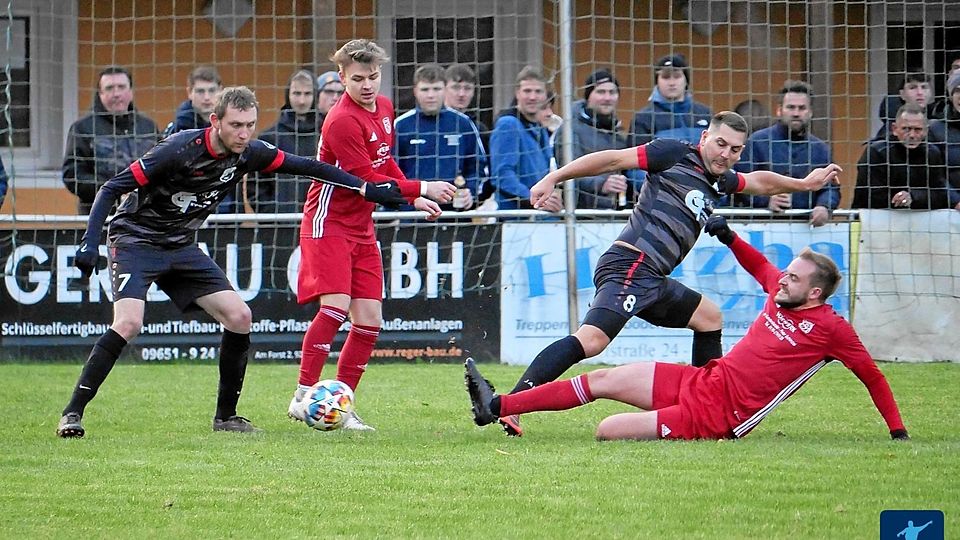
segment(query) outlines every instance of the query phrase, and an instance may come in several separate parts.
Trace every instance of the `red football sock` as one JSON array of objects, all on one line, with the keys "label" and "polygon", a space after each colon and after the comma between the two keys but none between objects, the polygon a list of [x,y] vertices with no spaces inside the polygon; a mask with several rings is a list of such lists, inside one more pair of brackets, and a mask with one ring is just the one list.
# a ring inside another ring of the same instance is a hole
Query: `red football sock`
[{"label": "red football sock", "polygon": [[299,384],[307,386],[311,386],[318,382],[325,362],[330,352],[331,343],[338,330],[347,316],[346,312],[331,306],[321,306],[317,314],[310,324],[305,334],[302,345],[302,354],[300,367]]},{"label": "red football sock", "polygon": [[337,379],[346,384],[355,391],[358,384],[365,370],[379,334],[379,327],[373,326],[365,326],[354,324],[351,329],[340,355],[338,362]]},{"label": "red football sock", "polygon": [[595,399],[590,391],[586,373],[575,378],[552,382],[513,394],[500,395],[500,417],[538,411],[551,411],[571,409],[591,402]]}]

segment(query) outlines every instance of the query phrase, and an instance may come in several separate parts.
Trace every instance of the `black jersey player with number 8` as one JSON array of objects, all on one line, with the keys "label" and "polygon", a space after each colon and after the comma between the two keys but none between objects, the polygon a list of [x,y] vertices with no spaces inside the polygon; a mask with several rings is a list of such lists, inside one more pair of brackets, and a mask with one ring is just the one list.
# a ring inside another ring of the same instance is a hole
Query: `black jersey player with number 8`
[{"label": "black jersey player with number 8", "polygon": [[[594,277],[596,293],[583,323],[575,333],[553,343],[538,354],[511,392],[517,392],[554,380],[576,363],[601,353],[632,317],[638,317],[658,326],[693,329],[692,365],[701,366],[722,354],[721,338],[722,318],[718,305],[669,276],[694,245],[706,220],[721,196],[738,192],[767,195],[798,191],[815,191],[836,181],[840,168],[834,164],[813,171],[804,179],[791,178],[769,171],[759,171],[743,174],[730,170],[738,161],[748,134],[747,122],[737,113],[725,111],[715,114],[696,147],[676,140],[660,139],[633,148],[601,151],[583,156],[546,176],[531,189],[531,201],[535,208],[541,205],[558,184],[568,180],[628,169],[643,169],[649,173],[628,223],[612,246],[599,258]],[[517,417],[506,417],[499,420],[508,434],[518,436],[521,432]]]}]

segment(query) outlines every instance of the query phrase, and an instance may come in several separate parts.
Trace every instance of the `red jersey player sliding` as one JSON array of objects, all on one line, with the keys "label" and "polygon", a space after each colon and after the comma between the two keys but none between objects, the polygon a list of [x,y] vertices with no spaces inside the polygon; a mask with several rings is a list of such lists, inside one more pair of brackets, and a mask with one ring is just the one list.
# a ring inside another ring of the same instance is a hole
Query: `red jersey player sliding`
[{"label": "red jersey player sliding", "polygon": [[[375,206],[348,189],[330,187],[332,189],[309,189],[300,234],[301,260],[298,279],[298,302],[304,304],[319,301],[319,309],[304,336],[298,386],[288,409],[290,418],[302,420],[298,404],[309,387],[318,381],[335,335],[349,313],[352,326],[338,359],[337,378],[355,390],[365,370],[380,330],[383,280],[381,255],[376,240],[372,215]],[[401,192],[416,209],[427,212],[427,219],[436,219],[441,213],[438,203],[451,202],[456,189],[449,181],[424,182],[406,179],[392,157],[394,110],[390,99],[380,95],[381,66],[389,60],[382,48],[369,40],[352,40],[339,49],[330,59],[337,64],[346,94],[330,109],[322,127],[318,159],[368,181],[385,182],[396,180]],[[344,429],[373,430],[353,412],[343,425]]]},{"label": "red jersey player sliding", "polygon": [[701,368],[660,362],[642,362],[593,371],[571,379],[552,382],[513,394],[495,396],[493,387],[481,375],[472,359],[466,361],[466,383],[473,407],[474,421],[479,425],[491,424],[504,415],[550,410],[566,410],[604,397],[645,409],[641,412],[620,413],[604,419],[597,428],[597,439],[722,439],[743,437],[829,361],[837,358],[863,382],[894,439],[909,439],[887,382],[849,323],[824,302],[834,292],[841,277],[835,262],[806,248],[781,273],[763,255],[731,231],[722,216],[710,216],[704,229],[730,247],[740,264],[751,273],[769,295],[760,315],[729,353]]}]

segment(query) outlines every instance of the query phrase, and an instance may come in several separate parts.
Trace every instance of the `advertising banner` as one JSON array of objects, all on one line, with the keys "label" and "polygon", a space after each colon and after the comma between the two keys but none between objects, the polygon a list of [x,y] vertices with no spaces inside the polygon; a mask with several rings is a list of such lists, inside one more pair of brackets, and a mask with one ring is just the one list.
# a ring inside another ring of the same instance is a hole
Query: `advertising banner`
[{"label": "advertising banner", "polygon": [[[568,323],[565,232],[563,223],[509,223],[504,225],[502,243],[501,360],[513,364],[529,364],[539,351],[554,341],[571,333]],[[723,343],[725,352],[744,334],[759,312],[766,297],[755,280],[739,266],[729,249],[704,233],[672,277],[708,297],[720,306],[724,318]],[[833,258],[845,276],[849,274],[850,246],[850,225],[832,224],[812,229],[805,223],[765,222],[752,224],[730,224],[742,237],[759,249],[779,268],[785,268],[800,250],[808,246]],[[589,361],[596,363],[619,364],[642,361],[690,362],[693,332],[686,329],[665,329],[634,317],[604,352]],[[579,223],[576,228],[576,272],[578,316],[581,322],[595,291],[592,280],[597,260],[624,228],[622,223]],[[849,315],[849,287],[846,278],[830,302],[844,318]]]},{"label": "advertising banner", "polygon": [[[420,223],[377,227],[385,274],[382,331],[371,361],[461,361],[467,354],[490,360],[499,352],[499,228],[495,225],[443,225]],[[90,348],[112,321],[111,287],[106,271],[95,274],[86,288],[81,285],[79,271],[71,263],[82,231],[69,229],[17,230],[0,250],[5,271],[0,300],[0,360],[77,360],[85,358]],[[200,246],[219,263],[253,313],[251,361],[299,362],[302,336],[317,310],[317,304],[299,306],[295,293],[299,258],[299,222],[273,225],[209,227],[199,231]],[[147,361],[216,361],[222,327],[203,312],[181,313],[155,285],[149,293],[143,329],[123,358]],[[339,331],[332,350],[338,351],[349,329],[349,319]]]},{"label": "advertising banner", "polygon": [[955,210],[920,211],[860,210],[861,240],[857,260],[856,301],[854,307],[854,325],[871,354],[880,359],[895,361],[960,361],[960,332],[956,331],[960,317],[960,213]]}]

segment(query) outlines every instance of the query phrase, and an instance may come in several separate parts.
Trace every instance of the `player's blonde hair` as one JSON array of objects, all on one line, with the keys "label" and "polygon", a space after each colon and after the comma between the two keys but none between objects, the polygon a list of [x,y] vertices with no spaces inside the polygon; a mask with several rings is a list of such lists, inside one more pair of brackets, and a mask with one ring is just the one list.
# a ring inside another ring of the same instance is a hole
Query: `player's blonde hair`
[{"label": "player's blonde hair", "polygon": [[255,96],[254,92],[245,86],[240,86],[236,87],[225,87],[219,94],[213,111],[216,116],[221,119],[225,116],[226,110],[230,107],[243,111],[253,108],[259,111],[259,105]]},{"label": "player's blonde hair", "polygon": [[822,289],[820,299],[824,303],[834,293],[842,277],[840,270],[834,261],[825,255],[815,252],[808,247],[806,247],[798,254],[798,258],[808,261],[815,265],[816,269],[811,277],[811,285]]},{"label": "player's blonde hair", "polygon": [[330,57],[330,60],[336,64],[342,70],[347,66],[355,62],[367,64],[381,65],[389,61],[390,59],[385,50],[374,42],[367,39],[356,39],[347,42]]}]

